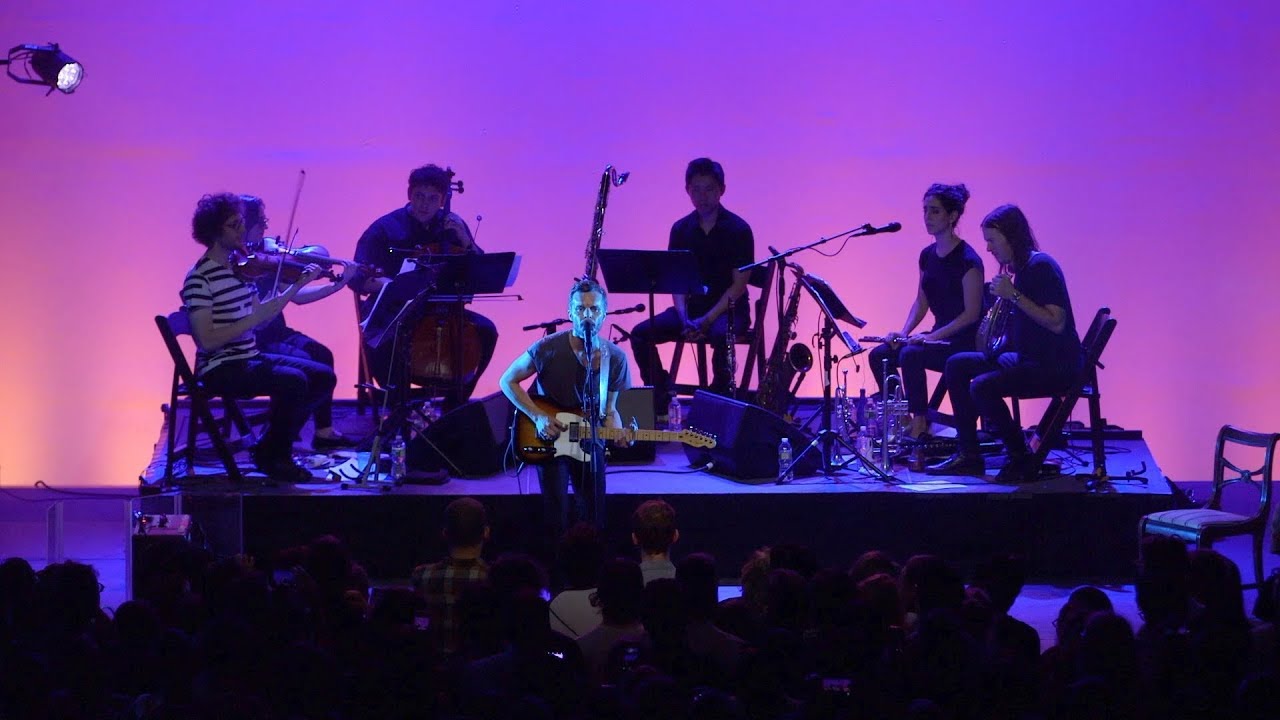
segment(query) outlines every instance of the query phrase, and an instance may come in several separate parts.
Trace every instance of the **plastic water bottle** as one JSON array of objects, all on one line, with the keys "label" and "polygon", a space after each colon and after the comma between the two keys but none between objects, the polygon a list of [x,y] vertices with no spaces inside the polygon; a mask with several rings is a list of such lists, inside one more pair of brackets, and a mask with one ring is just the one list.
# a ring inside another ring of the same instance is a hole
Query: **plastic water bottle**
[{"label": "plastic water bottle", "polygon": [[392,482],[398,485],[402,483],[406,474],[406,445],[402,436],[397,433],[391,445],[391,467],[390,478]]},{"label": "plastic water bottle", "polygon": [[668,430],[677,432],[683,430],[682,405],[677,397],[673,395],[668,406]]},{"label": "plastic water bottle", "polygon": [[864,425],[860,427],[854,446],[858,453],[868,462],[872,461],[873,445],[872,439],[867,427]]},{"label": "plastic water bottle", "polygon": [[[791,482],[794,478],[794,471],[789,468],[793,460],[793,450],[789,438],[784,436],[780,439],[778,447],[778,483]],[[787,471],[785,475],[781,474],[785,471]]]}]

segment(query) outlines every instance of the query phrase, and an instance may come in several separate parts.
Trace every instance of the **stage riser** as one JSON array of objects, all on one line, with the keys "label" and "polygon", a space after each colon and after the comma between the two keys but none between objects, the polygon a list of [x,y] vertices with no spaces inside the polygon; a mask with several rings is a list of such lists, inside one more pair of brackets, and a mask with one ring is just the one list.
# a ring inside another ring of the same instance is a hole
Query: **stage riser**
[{"label": "stage riser", "polygon": [[[789,494],[663,495],[678,511],[681,536],[676,555],[706,550],[716,556],[721,578],[735,578],[752,549],[781,542],[802,543],[816,550],[821,564],[846,567],[866,549],[882,549],[903,560],[915,553],[936,553],[966,569],[995,552],[1025,553],[1032,576],[1039,580],[1132,579],[1137,549],[1137,523],[1142,514],[1171,508],[1170,496],[1055,494],[1025,495],[921,495],[901,493],[795,493]],[[375,579],[405,579],[416,564],[438,558],[445,552],[438,528],[445,507],[455,495],[391,495],[308,496],[243,496],[243,548],[229,541],[213,549],[223,555],[241,550],[261,558],[327,533],[342,538]],[[504,551],[530,551],[549,559],[552,550],[540,532],[540,498],[535,495],[480,496],[490,513],[494,536],[486,554],[493,557]],[[645,495],[611,495],[608,500],[611,548],[616,554],[629,551],[628,516]],[[197,505],[187,505],[197,521],[207,525],[237,522],[221,511],[203,519]],[[209,538],[234,538],[236,533],[208,526]]]}]

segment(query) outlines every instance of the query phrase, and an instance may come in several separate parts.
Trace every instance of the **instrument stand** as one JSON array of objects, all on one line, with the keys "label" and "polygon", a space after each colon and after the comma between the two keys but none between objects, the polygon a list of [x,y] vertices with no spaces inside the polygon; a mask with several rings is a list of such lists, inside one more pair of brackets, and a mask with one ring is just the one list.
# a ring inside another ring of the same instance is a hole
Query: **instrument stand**
[{"label": "instrument stand", "polygon": [[838,445],[859,461],[864,470],[886,482],[895,480],[895,476],[874,464],[873,459],[865,456],[832,429],[832,373],[837,361],[832,350],[834,339],[839,337],[850,353],[844,357],[860,354],[864,350],[848,333],[838,329],[835,321],[840,320],[861,328],[866,323],[850,313],[829,285],[817,276],[807,274],[797,279],[822,311],[823,325],[819,334],[822,357],[822,378],[823,396],[821,406],[821,426],[813,441],[793,459],[791,465],[779,470],[779,484],[788,476],[794,466],[808,453],[815,451],[820,453],[823,476],[838,481],[832,472],[846,469],[852,460],[835,461],[834,449]]}]

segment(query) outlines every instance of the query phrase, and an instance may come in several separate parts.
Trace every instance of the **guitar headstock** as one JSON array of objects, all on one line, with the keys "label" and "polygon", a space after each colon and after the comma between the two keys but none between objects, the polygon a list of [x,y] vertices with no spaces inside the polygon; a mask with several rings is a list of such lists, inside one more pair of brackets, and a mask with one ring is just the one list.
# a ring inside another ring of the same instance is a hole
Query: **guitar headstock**
[{"label": "guitar headstock", "polygon": [[692,428],[687,428],[680,432],[678,438],[680,442],[693,447],[708,448],[715,448],[717,444],[716,436],[712,434]]}]

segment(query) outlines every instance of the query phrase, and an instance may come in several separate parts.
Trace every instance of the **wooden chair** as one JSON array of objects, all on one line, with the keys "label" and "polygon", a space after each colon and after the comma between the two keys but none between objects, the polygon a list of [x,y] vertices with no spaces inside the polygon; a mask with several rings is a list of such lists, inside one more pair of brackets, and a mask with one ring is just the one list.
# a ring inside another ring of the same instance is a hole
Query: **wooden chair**
[{"label": "wooden chair", "polygon": [[[1202,508],[1169,510],[1145,515],[1140,522],[1140,538],[1147,535],[1171,536],[1193,544],[1198,548],[1209,548],[1217,539],[1248,534],[1252,539],[1254,574],[1255,584],[1244,587],[1258,587],[1263,581],[1262,549],[1271,513],[1271,493],[1274,457],[1280,438],[1280,433],[1258,433],[1226,425],[1219,430],[1216,443],[1212,497]],[[1226,487],[1237,483],[1258,490],[1258,504],[1252,514],[1243,515],[1222,510],[1223,491]],[[1260,467],[1244,470],[1226,457],[1229,445],[1262,449],[1264,453]],[[1227,469],[1234,473],[1229,478]]]},{"label": "wooden chair", "polygon": [[[742,377],[738,385],[740,391],[749,389],[754,376],[757,380],[764,374],[766,358],[764,327],[764,318],[768,310],[768,303],[774,279],[774,263],[753,269],[747,285],[762,289],[760,296],[753,304],[753,321],[747,332],[735,336],[736,344],[749,346],[742,370]],[[699,389],[705,389],[709,384],[708,342],[703,341],[695,342],[698,385],[680,384],[677,379],[686,344],[685,340],[681,339],[676,342],[669,371],[672,390],[681,395],[692,395]]]},{"label": "wooden chair", "polygon": [[[244,438],[255,444],[257,440],[248,421],[233,397],[220,396],[223,411],[222,424],[212,413],[212,397],[195,375],[178,340],[179,336],[192,334],[187,312],[181,310],[167,315],[155,315],[155,322],[174,363],[170,400],[165,407],[167,432],[164,483],[168,485],[174,482],[174,466],[179,454],[185,459],[188,477],[193,467],[199,429],[203,427],[231,482],[240,484],[245,479],[235,460],[228,439],[232,426]],[[178,403],[183,397],[188,400],[190,411],[187,424],[187,442],[180,452],[176,446]]]}]

